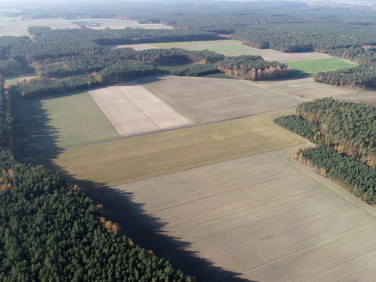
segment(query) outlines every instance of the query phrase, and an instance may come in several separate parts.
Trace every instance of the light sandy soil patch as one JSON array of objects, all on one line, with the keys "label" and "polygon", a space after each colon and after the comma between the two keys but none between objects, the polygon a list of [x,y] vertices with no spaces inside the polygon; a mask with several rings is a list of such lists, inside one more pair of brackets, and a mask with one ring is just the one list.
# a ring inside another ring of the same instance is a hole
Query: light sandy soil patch
[{"label": "light sandy soil patch", "polygon": [[19,36],[28,34],[28,27],[33,26],[48,26],[54,29],[77,28],[77,27],[69,21],[63,18],[36,19],[9,18],[0,18],[0,36]]},{"label": "light sandy soil patch", "polygon": [[180,77],[166,76],[152,76],[140,79],[140,83],[184,114],[199,123],[204,123],[223,120],[251,115],[282,110],[295,107],[302,100],[298,97],[284,94],[275,89],[267,89],[254,82],[237,80],[206,78]]},{"label": "light sandy soil patch", "polygon": [[158,49],[158,48],[149,44],[130,44],[126,45],[108,45],[105,47],[112,49],[129,48],[131,48],[135,50],[143,50],[154,49]]},{"label": "light sandy soil patch", "polygon": [[[115,211],[114,220],[124,225],[130,235],[148,247],[152,246],[155,252],[169,258],[185,271],[196,274],[199,280],[214,279],[207,276],[205,267],[198,265],[191,265],[184,257],[174,256],[177,247],[183,248],[212,263],[223,270],[239,273],[242,278],[259,281],[373,281],[376,274],[376,265],[374,261],[376,254],[376,231],[375,210],[342,190],[334,184],[292,161],[289,156],[292,148],[281,150],[224,162],[115,187],[99,193],[101,202],[111,210]],[[134,211],[129,205],[128,197],[146,214],[156,219],[148,222],[140,220],[142,215]],[[181,243],[177,246],[170,246],[160,237],[167,236]]]},{"label": "light sandy soil patch", "polygon": [[314,82],[312,77],[301,79],[295,79],[275,81],[261,81],[256,83],[261,87],[265,87],[267,89],[277,91],[284,94],[296,96],[309,100],[319,99],[327,97],[332,97],[338,99],[349,101],[363,102],[370,101],[376,102],[376,91],[364,91],[357,89],[353,89],[342,87],[319,83]]},{"label": "light sandy soil patch", "polygon": [[289,53],[284,53],[280,52],[277,54],[268,54],[262,55],[263,58],[268,61],[277,61],[282,63],[289,62],[301,61],[317,59],[329,58],[333,58],[333,57],[327,54],[320,53],[316,52],[309,52]]},{"label": "light sandy soil patch", "polygon": [[93,21],[100,24],[100,26],[89,26],[89,28],[94,30],[113,29],[135,28],[156,29],[174,29],[172,28],[174,27],[161,24],[155,24],[147,23],[143,24],[139,23],[135,20],[119,19],[82,19],[78,21]]},{"label": "light sandy soil patch", "polygon": [[232,41],[227,41],[211,43],[210,40],[208,43],[204,43],[193,45],[192,44],[179,46],[179,48],[186,49],[205,48],[221,46],[227,46],[242,45],[242,42],[240,41],[230,40]]},{"label": "light sandy soil patch", "polygon": [[118,131],[121,136],[128,136],[180,127],[192,125],[192,122],[178,113],[168,105],[155,96],[142,86],[134,82],[130,83],[102,88],[90,91],[90,94]]}]

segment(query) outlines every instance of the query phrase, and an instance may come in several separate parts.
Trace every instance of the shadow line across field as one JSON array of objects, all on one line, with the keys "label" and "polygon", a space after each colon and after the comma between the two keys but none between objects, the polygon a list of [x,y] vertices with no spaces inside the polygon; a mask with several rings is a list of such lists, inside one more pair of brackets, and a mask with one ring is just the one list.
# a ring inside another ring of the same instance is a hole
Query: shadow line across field
[{"label": "shadow line across field", "polygon": [[[145,248],[151,250],[159,257],[163,257],[171,261],[174,267],[182,269],[187,275],[193,275],[200,281],[251,281],[240,277],[243,274],[228,271],[216,266],[209,260],[199,257],[196,252],[188,250],[190,243],[182,241],[181,239],[167,235],[164,230],[166,223],[159,218],[145,212],[142,204],[134,202],[132,193],[130,193],[95,182],[78,180],[71,176],[60,167],[54,164],[53,161],[59,154],[63,150],[58,146],[57,135],[58,131],[49,125],[50,118],[40,102],[29,103],[31,101],[18,100],[15,96],[13,99],[13,112],[16,137],[17,141],[15,145],[15,154],[19,159],[29,161],[31,156],[43,154],[42,158],[33,158],[33,164],[36,165],[42,161],[43,165],[48,168],[59,171],[66,175],[68,182],[79,185],[96,204],[103,204],[106,219],[116,222],[121,226],[124,234]],[[48,151],[48,156],[44,153]]]}]

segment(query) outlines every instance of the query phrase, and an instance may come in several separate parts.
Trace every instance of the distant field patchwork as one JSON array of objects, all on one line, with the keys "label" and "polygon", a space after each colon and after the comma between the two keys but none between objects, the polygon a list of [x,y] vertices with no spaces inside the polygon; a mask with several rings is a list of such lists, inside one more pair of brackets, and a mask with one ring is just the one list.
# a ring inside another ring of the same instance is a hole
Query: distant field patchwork
[{"label": "distant field patchwork", "polygon": [[17,101],[14,106],[14,115],[16,127],[16,149],[18,154],[25,155],[34,154],[71,146],[116,138],[120,137],[116,130],[109,120],[91,97],[88,92],[82,92],[45,98],[22,100]]},{"label": "distant field patchwork", "polygon": [[178,113],[168,105],[148,91],[148,90],[135,82],[133,82],[91,90],[90,94],[115,127],[121,136],[128,136],[187,126],[194,124]]},{"label": "distant field patchwork", "polygon": [[164,224],[160,233],[180,240],[181,247],[211,262],[217,267],[239,273],[240,277],[254,281],[373,281],[376,276],[376,265],[374,261],[376,254],[376,213],[373,209],[342,190],[329,181],[294,163],[289,158],[291,148],[287,148],[244,158],[228,161],[106,189],[99,193],[101,202],[112,209],[116,210],[115,220],[123,223],[132,237],[138,238],[139,242],[151,247],[159,254],[173,259],[192,273],[197,273],[198,278],[207,281],[206,270],[203,265],[192,265],[183,258],[174,254],[174,249],[150,231],[155,228],[152,222],[141,222],[139,213],[134,214],[125,199],[130,199],[146,213]]},{"label": "distant field patchwork", "polygon": [[[282,112],[228,121],[158,133],[147,135],[139,136],[76,148],[63,151],[53,160],[54,164],[78,179],[86,179],[111,186],[164,174],[250,155],[304,143],[303,139],[277,126],[272,122],[273,118],[287,112]],[[47,155],[34,159],[34,163],[43,163],[44,159],[51,158]]]},{"label": "distant field patchwork", "polygon": [[199,123],[204,123],[228,119],[257,114],[282,110],[295,107],[301,100],[297,97],[284,95],[278,91],[270,90],[263,87],[259,87],[257,83],[249,81],[207,78],[179,77],[167,76],[150,76],[138,80],[142,85],[174,107],[180,112]]},{"label": "distant field patchwork", "polygon": [[85,22],[94,21],[101,24],[98,26],[92,27],[90,28],[99,30],[108,28],[111,29],[123,29],[128,27],[133,28],[161,29],[172,29],[172,27],[161,24],[141,24],[134,20],[110,19],[101,18],[99,19],[88,18],[73,20],[69,20],[62,18],[31,19],[23,19],[20,17],[0,17],[0,36],[20,36],[28,34],[28,27],[33,26],[47,26],[53,29],[74,29],[80,27],[71,22],[80,21]]}]

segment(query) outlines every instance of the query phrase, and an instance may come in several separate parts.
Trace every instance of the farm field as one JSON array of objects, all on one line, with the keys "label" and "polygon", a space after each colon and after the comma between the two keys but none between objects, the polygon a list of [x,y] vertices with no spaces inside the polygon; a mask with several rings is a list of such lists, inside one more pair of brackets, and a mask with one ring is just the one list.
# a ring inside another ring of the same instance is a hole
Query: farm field
[{"label": "farm field", "polygon": [[148,91],[147,89],[135,82],[126,83],[97,89],[89,91],[89,93],[111,122],[119,133],[123,137],[169,129],[192,125],[193,123],[178,113],[168,105]]},{"label": "farm field", "polygon": [[155,47],[149,44],[128,44],[126,45],[106,45],[105,47],[112,49],[127,48],[132,48],[132,49],[140,51],[141,50],[155,49],[158,47]]},{"label": "farm field", "polygon": [[179,77],[167,76],[149,76],[138,80],[142,85],[171,105],[181,113],[198,123],[206,123],[257,114],[282,110],[295,107],[302,100],[298,97],[294,96],[281,94],[277,91],[271,90],[261,87],[256,83],[249,81],[208,78]]},{"label": "farm field", "polygon": [[[327,180],[294,162],[290,158],[291,147],[279,150],[223,162],[105,189],[98,192],[101,202],[117,212],[113,216],[114,220],[124,225],[129,233],[141,243],[166,257],[171,257],[173,263],[183,266],[184,271],[196,273],[199,280],[216,279],[207,276],[205,267],[199,264],[192,264],[183,257],[176,255],[177,249],[182,248],[213,263],[216,267],[238,273],[241,278],[258,281],[372,281],[376,275],[376,266],[373,262],[376,254],[376,213],[372,207],[368,206]],[[133,210],[129,205],[128,198],[150,218],[148,222],[143,221],[143,216]],[[161,238],[159,233],[174,239],[177,245],[173,248]]]},{"label": "farm field", "polygon": [[258,49],[243,45],[241,41],[233,40],[215,40],[213,41],[200,41],[180,42],[158,43],[154,43],[149,45],[160,48],[179,48],[193,50],[203,50],[207,49],[227,56],[252,55],[258,55],[262,56],[265,60],[272,61],[278,61],[283,63],[287,62],[300,61],[327,58],[332,58],[330,55],[314,52],[284,53],[270,49]]},{"label": "farm field", "polygon": [[93,29],[104,29],[108,28],[113,29],[122,29],[127,27],[136,28],[161,29],[172,29],[172,27],[160,24],[141,24],[136,21],[132,20],[110,19],[92,19],[88,18],[75,20],[67,20],[63,18],[34,19],[11,18],[4,17],[0,17],[0,36],[22,36],[28,34],[28,27],[33,26],[47,26],[53,29],[73,29],[79,27],[71,22],[78,21],[95,21],[100,23],[102,25],[95,27],[90,27]]},{"label": "farm field", "polygon": [[28,27],[33,26],[48,26],[54,29],[77,28],[77,26],[73,24],[69,21],[62,18],[37,19],[32,19],[12,18],[0,17],[0,36],[22,36],[28,34]]},{"label": "farm field", "polygon": [[312,75],[316,73],[321,72],[331,71],[339,69],[350,68],[356,66],[357,64],[344,60],[337,58],[329,58],[327,59],[320,59],[303,61],[295,62],[291,62],[287,64],[291,69],[291,74],[294,78],[294,76],[299,76],[307,74],[311,74]]},{"label": "farm field", "polygon": [[60,168],[78,179],[86,179],[111,186],[134,181],[223,161],[304,143],[304,140],[275,125],[272,121],[274,117],[288,113],[282,112],[227,121],[157,133],[139,136],[65,150],[55,157],[46,155],[33,158],[34,163],[44,163],[44,160],[52,161],[55,166]]},{"label": "farm field", "polygon": [[307,100],[322,99],[320,98],[331,97],[341,100],[346,101],[369,103],[376,104],[376,91],[369,90],[355,89],[348,88],[336,86],[325,84],[317,83],[313,81],[312,76],[307,78],[297,79],[293,79],[274,81],[260,81],[256,82],[259,87],[264,87],[269,91],[277,91],[282,94],[296,96]]},{"label": "farm field", "polygon": [[115,138],[119,138],[120,136],[105,115],[90,96],[88,92],[74,93],[68,95],[61,95],[48,98],[43,98],[28,100],[20,100],[15,103],[14,110],[14,116],[15,122],[18,126],[16,129],[16,153],[19,155],[29,155],[67,147]]}]

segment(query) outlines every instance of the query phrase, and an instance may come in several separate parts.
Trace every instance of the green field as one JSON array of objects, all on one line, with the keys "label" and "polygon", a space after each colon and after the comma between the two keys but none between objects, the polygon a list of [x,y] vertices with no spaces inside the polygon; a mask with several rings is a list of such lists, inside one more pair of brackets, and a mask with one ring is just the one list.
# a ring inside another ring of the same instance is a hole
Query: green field
[{"label": "green field", "polygon": [[296,77],[301,76],[312,75],[316,73],[321,72],[331,71],[339,69],[350,68],[356,66],[357,64],[344,60],[336,58],[330,58],[326,59],[321,59],[302,61],[295,62],[291,62],[287,63],[291,70],[291,76]]},{"label": "green field", "polygon": [[[134,181],[214,163],[286,147],[304,142],[302,139],[277,126],[272,122],[273,118],[286,113],[285,112],[228,121],[158,133],[134,137],[86,146],[62,151],[53,161],[55,165],[78,179],[86,179],[111,186]],[[46,155],[33,160],[37,163],[43,163],[43,159],[49,160],[50,156]]]},{"label": "green field", "polygon": [[280,52],[274,50],[268,49],[259,49],[253,48],[243,45],[235,44],[237,45],[219,46],[202,47],[198,48],[190,48],[190,50],[195,50],[199,51],[203,50],[208,49],[217,53],[222,54],[228,56],[252,55],[259,55],[261,56],[271,54],[276,54]]},{"label": "green field", "polygon": [[14,116],[16,127],[16,153],[20,155],[28,155],[47,151],[62,148],[120,137],[116,130],[95,102],[91,97],[88,92],[81,92],[68,95],[61,95],[48,98],[44,98],[28,100],[19,100],[14,106]]}]

